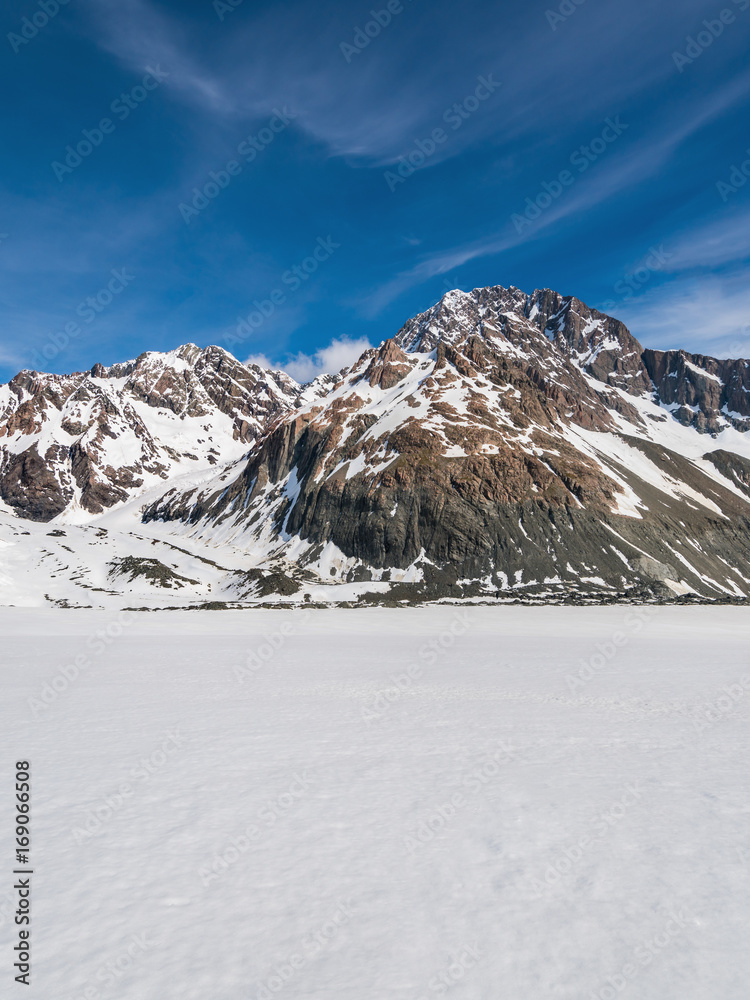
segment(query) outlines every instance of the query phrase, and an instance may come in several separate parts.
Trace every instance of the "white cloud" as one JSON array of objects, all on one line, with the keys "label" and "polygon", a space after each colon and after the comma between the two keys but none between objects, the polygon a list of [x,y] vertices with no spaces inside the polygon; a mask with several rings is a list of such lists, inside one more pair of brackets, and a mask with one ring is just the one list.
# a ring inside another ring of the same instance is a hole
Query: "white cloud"
[{"label": "white cloud", "polygon": [[280,370],[281,366],[275,363],[264,354],[256,354],[248,357],[243,361],[244,366],[255,365],[266,370]]},{"label": "white cloud", "polygon": [[703,278],[685,275],[613,310],[644,346],[663,350],[681,348],[694,353],[703,353],[721,357],[750,357],[750,293],[748,289],[748,272],[743,270],[729,276],[711,276]]},{"label": "white cloud", "polygon": [[347,338],[334,339],[328,346],[327,346],[310,355],[299,353],[279,366],[298,382],[305,383],[314,379],[317,375],[325,373],[335,374],[343,368],[351,366],[361,355],[372,346],[366,338],[359,338],[355,340]]},{"label": "white cloud", "polygon": [[126,5],[91,5],[94,27],[100,47],[112,54],[134,70],[142,73],[148,65],[157,66],[169,74],[167,82],[170,87],[182,92],[188,98],[216,113],[225,112],[229,105],[226,90],[226,83],[210,70],[200,65],[190,52],[187,32],[177,18],[172,18],[145,0],[132,0]]}]

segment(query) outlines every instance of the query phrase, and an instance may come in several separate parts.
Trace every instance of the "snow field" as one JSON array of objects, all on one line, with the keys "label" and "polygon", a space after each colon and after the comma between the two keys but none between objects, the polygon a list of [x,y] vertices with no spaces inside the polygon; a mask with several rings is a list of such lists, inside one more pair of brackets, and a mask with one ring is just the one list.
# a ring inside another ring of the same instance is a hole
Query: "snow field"
[{"label": "snow field", "polygon": [[[7,790],[15,759],[32,763],[33,975],[28,995],[50,1000],[267,1000],[271,998],[417,1000],[448,992],[452,999],[636,997],[640,1000],[745,1000],[750,959],[746,945],[750,875],[748,746],[750,617],[741,608],[449,608],[132,614],[2,608],[2,770]],[[10,977],[10,863],[0,886],[0,936]],[[2,857],[12,858],[12,828],[6,792],[0,834]]]}]

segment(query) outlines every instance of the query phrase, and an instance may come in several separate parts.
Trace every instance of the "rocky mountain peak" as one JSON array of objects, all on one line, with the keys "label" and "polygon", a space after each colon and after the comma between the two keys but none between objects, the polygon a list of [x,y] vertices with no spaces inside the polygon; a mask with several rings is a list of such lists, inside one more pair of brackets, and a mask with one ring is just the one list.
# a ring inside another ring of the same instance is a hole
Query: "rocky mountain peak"
[{"label": "rocky mountain peak", "polygon": [[410,320],[395,337],[396,343],[408,352],[431,352],[439,343],[457,345],[473,337],[488,341],[493,351],[512,349],[539,370],[554,371],[562,362],[570,364],[608,385],[636,394],[652,390],[652,385],[641,359],[643,348],[620,321],[592,309],[575,297],[562,295],[550,289],[536,290],[530,295],[515,287],[492,286],[467,292],[449,291],[434,307]]},{"label": "rocky mountain peak", "polygon": [[189,343],[168,353],[146,352],[134,360],[106,367],[99,363],[89,371],[63,376],[24,371],[0,389],[0,497],[21,516],[46,521],[69,509],[95,514],[126,500],[151,484],[196,467],[208,467],[238,458],[275,420],[295,407],[301,387],[285,373],[266,371],[254,365],[246,366],[220,347],[201,348]]}]

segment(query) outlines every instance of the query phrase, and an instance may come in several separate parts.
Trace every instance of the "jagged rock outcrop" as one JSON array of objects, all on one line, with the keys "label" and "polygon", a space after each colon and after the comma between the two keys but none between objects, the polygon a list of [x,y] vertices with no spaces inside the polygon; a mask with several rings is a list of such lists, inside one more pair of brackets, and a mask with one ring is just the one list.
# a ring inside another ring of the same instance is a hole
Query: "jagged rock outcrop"
[{"label": "jagged rock outcrop", "polygon": [[643,363],[663,405],[671,409],[674,415],[681,423],[693,426],[702,433],[714,433],[723,429],[728,423],[742,431],[750,430],[750,362],[743,360],[721,360],[680,351],[662,351],[644,350]]}]

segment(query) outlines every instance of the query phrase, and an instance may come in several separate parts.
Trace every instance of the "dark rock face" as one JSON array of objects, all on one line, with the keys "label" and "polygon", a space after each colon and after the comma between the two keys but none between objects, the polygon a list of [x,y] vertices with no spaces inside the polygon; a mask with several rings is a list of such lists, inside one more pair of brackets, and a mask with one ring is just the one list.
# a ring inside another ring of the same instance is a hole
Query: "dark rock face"
[{"label": "dark rock face", "polygon": [[740,431],[750,430],[750,362],[743,360],[720,360],[680,351],[665,352],[644,350],[643,362],[663,404],[673,407],[675,417],[683,424],[694,427],[702,433],[716,433],[729,422]]},{"label": "dark rock face", "polygon": [[98,471],[92,461],[91,454],[77,442],[70,448],[68,456],[73,477],[80,490],[81,504],[89,513],[98,513],[128,499],[127,488],[141,486],[144,480],[136,478],[131,469],[113,469],[110,465],[102,469],[107,479],[100,481],[97,477]]},{"label": "dark rock face", "polygon": [[341,579],[381,578],[410,572],[426,593],[459,593],[463,587],[567,592],[652,587],[675,593],[691,589],[703,594],[748,594],[747,573],[732,571],[750,558],[750,506],[731,487],[749,475],[738,456],[712,459],[717,478],[658,442],[659,427],[672,418],[657,405],[664,372],[644,360],[644,351],[621,323],[546,290],[527,297],[516,289],[481,289],[470,294],[450,293],[429,312],[410,321],[394,339],[367,353],[326,396],[276,424],[252,450],[245,469],[228,487],[181,496],[173,491],[145,512],[145,520],[181,519],[204,525],[208,537],[214,525],[230,526],[248,543],[272,521],[282,551],[285,538],[307,542],[302,564],[312,566],[331,542],[345,561]]},{"label": "dark rock face", "polygon": [[[559,583],[564,588],[623,590],[656,581],[685,579],[700,593],[710,593],[700,575],[715,575],[717,558],[735,562],[739,551],[750,557],[750,508],[693,468],[683,470],[688,481],[721,504],[722,516],[689,509],[684,503],[665,504],[657,492],[629,477],[646,501],[654,504],[655,515],[645,522],[611,514],[610,506],[617,494],[616,485],[572,453],[558,457],[554,471],[541,461],[507,454],[463,461],[436,458],[417,441],[417,453],[406,451],[375,482],[362,475],[347,480],[338,476],[318,484],[309,476],[296,504],[280,506],[276,525],[320,547],[331,541],[346,555],[376,569],[404,569],[424,557],[426,590],[465,580],[491,579],[498,590],[508,583],[537,585]],[[226,508],[251,502],[268,482],[272,467],[279,477],[290,465],[300,476],[324,452],[324,440],[308,425],[298,437],[288,423],[267,439],[268,463],[253,461],[225,498]],[[189,507],[191,521],[218,513],[210,504]],[[686,536],[680,522],[690,516],[689,533],[703,551],[685,546],[676,539]],[[163,507],[152,509],[146,517],[169,517],[189,513]],[[672,548],[686,551],[695,572],[683,570]],[[681,457],[664,451],[662,458],[675,464]]]},{"label": "dark rock face", "polygon": [[16,454],[4,456],[0,472],[0,497],[20,515],[31,520],[47,522],[63,511],[72,496],[70,485],[59,481],[51,470],[51,463],[56,458],[54,454],[44,458],[39,455],[36,445],[32,445],[26,451]]},{"label": "dark rock face", "polygon": [[155,586],[170,589],[174,587],[181,589],[186,584],[197,585],[198,581],[187,578],[175,572],[157,559],[138,558],[130,556],[110,563],[109,578],[124,577],[131,582],[140,577],[144,578]]}]

